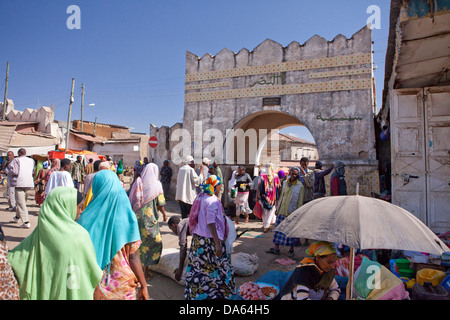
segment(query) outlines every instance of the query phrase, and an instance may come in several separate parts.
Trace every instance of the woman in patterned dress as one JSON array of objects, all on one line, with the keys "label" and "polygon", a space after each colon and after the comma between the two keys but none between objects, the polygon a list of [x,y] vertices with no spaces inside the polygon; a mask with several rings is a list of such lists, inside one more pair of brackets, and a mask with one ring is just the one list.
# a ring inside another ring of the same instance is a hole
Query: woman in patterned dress
[{"label": "woman in patterned dress", "polygon": [[4,235],[0,224],[0,300],[19,300],[19,289],[18,284],[13,271],[7,259],[8,249]]},{"label": "woman in patterned dress", "polygon": [[186,273],[185,296],[186,300],[227,299],[231,299],[236,293],[235,282],[233,274],[233,268],[230,261],[230,257],[226,250],[225,241],[228,235],[228,226],[221,202],[217,197],[220,193],[222,185],[221,179],[213,175],[206,180],[205,184],[201,185],[202,191],[197,197],[193,203],[189,218],[189,229],[192,235],[192,242],[188,257],[188,264]]},{"label": "woman in patterned dress", "polygon": [[158,222],[159,216],[158,210],[162,212],[164,221],[168,221],[164,209],[165,201],[162,184],[158,179],[159,171],[158,166],[152,162],[145,166],[140,175],[136,180],[132,187],[129,197],[133,210],[136,214],[140,230],[142,243],[140,249],[140,253],[141,261],[144,267],[144,272],[147,279],[150,277],[149,266],[158,264],[162,251],[162,241]]}]

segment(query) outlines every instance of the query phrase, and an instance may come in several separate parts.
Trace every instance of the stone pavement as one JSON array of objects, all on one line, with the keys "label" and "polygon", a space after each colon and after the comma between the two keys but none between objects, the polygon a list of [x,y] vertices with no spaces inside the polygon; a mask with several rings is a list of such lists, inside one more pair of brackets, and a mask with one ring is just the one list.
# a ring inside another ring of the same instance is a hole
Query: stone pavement
[{"label": "stone pavement", "polygon": [[[278,264],[275,260],[281,258],[287,258],[287,247],[281,249],[281,254],[277,256],[265,253],[266,250],[273,246],[272,240],[274,232],[262,233],[262,222],[259,220],[251,220],[246,225],[241,218],[241,223],[235,226],[238,234],[247,229],[249,230],[236,240],[234,244],[234,253],[241,252],[252,254],[256,253],[259,259],[259,266],[254,275],[247,277],[235,277],[237,287],[248,281],[255,281],[269,271],[273,270],[288,271],[295,268],[296,264],[285,266]],[[35,204],[34,197],[34,191],[31,191],[27,203],[29,211],[29,217],[31,225],[31,229],[26,229],[20,228],[21,222],[15,224],[12,220],[14,213],[6,210],[8,206],[5,198],[3,195],[6,187],[0,185],[0,223],[6,236],[7,244],[10,250],[15,247],[32,232],[37,223],[39,207]],[[149,294],[151,299],[160,300],[184,300],[184,287],[171,279],[160,274],[152,272],[152,276],[148,283]],[[164,248],[178,248],[178,238],[171,231],[168,227],[167,222],[162,221],[162,214],[160,220],[160,229]],[[168,220],[173,215],[181,215],[177,202],[168,200],[165,208]],[[295,249],[295,255],[294,260],[299,261],[305,256],[306,247],[300,246]]]}]

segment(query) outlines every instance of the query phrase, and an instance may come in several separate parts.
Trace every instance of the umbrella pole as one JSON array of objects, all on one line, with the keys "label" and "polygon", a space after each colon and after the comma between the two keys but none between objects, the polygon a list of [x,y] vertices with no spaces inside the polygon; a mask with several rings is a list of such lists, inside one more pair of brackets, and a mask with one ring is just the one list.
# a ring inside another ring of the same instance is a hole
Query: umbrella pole
[{"label": "umbrella pole", "polygon": [[346,290],[346,300],[351,300],[353,296],[353,294],[354,270],[355,252],[355,248],[351,247],[350,248],[350,258],[349,273],[349,277]]}]

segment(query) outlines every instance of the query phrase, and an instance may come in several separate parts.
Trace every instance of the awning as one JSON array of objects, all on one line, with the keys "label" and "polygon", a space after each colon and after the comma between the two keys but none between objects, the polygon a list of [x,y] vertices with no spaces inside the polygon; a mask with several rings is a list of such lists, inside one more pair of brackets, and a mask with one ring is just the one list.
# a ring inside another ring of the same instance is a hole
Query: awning
[{"label": "awning", "polygon": [[90,135],[86,134],[73,132],[73,130],[71,130],[70,133],[75,136],[86,141],[92,142],[95,143],[103,143],[104,141]]}]

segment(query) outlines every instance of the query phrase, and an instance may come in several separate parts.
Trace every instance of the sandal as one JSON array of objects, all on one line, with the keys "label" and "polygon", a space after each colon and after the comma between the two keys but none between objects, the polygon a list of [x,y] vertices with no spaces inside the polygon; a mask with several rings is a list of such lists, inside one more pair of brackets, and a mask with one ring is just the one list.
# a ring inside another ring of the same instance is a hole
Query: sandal
[{"label": "sandal", "polygon": [[289,259],[290,258],[294,257],[294,250],[289,250],[288,255]]},{"label": "sandal", "polygon": [[268,253],[278,255],[280,254],[280,250],[278,248],[278,250],[274,248],[271,248],[265,252]]}]

